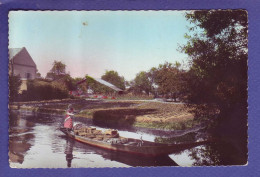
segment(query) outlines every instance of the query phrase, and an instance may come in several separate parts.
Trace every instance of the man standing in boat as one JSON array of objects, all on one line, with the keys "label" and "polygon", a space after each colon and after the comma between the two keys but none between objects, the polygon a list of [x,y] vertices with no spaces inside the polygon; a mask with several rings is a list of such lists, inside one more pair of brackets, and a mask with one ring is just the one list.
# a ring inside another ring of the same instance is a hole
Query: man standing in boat
[{"label": "man standing in boat", "polygon": [[68,109],[66,113],[65,119],[64,122],[64,128],[69,129],[67,130],[72,130],[73,126],[73,124],[72,117],[70,117],[74,115],[74,110],[71,104],[69,104]]}]

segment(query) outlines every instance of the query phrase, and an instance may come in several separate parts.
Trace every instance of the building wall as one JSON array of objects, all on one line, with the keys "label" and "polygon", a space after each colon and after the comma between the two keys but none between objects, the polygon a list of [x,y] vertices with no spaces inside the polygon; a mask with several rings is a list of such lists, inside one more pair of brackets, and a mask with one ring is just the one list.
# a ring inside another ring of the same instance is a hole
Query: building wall
[{"label": "building wall", "polygon": [[13,67],[14,76],[15,75],[20,75],[21,79],[35,79],[36,77],[36,67],[26,66],[14,64]]}]

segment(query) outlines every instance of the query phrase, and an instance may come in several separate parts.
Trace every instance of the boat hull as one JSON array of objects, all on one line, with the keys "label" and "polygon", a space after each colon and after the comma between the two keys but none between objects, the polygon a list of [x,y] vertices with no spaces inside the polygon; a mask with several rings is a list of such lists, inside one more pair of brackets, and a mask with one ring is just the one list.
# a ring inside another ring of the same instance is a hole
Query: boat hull
[{"label": "boat hull", "polygon": [[204,142],[187,143],[183,144],[166,144],[156,143],[145,141],[143,141],[142,145],[140,140],[128,138],[128,140],[132,143],[130,144],[114,144],[103,141],[96,140],[89,138],[81,136],[75,135],[74,134],[63,129],[61,131],[71,138],[82,143],[101,148],[114,151],[118,151],[128,153],[145,156],[156,156],[165,155],[191,148],[197,146],[204,144],[206,143]]}]

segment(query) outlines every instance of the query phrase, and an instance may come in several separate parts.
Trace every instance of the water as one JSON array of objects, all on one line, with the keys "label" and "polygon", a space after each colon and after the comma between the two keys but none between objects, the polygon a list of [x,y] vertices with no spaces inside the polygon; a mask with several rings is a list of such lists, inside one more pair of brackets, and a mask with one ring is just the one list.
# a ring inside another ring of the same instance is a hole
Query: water
[{"label": "water", "polygon": [[[164,156],[153,158],[135,156],[124,153],[115,152],[94,147],[69,139],[58,129],[64,118],[62,116],[40,115],[34,115],[30,112],[11,112],[9,124],[10,125],[9,134],[9,156],[10,166],[14,168],[70,168],[113,167],[150,166],[189,166],[212,165],[221,165],[236,164],[240,163],[240,158],[236,155],[241,152],[236,152],[234,147],[229,144],[217,143],[210,144],[199,146],[176,153]],[[125,129],[119,130],[119,134],[124,137],[139,138],[142,136],[142,139],[150,141],[170,141],[182,140],[180,137],[176,139],[176,138],[169,137],[166,139],[160,137],[170,136],[167,133],[163,136],[162,132],[154,131],[155,132],[135,128],[130,130]],[[82,119],[76,119],[74,123],[82,123],[97,127],[98,129],[102,129],[102,127],[94,126],[90,120],[81,118]],[[194,140],[196,133],[184,136],[184,140]]]}]

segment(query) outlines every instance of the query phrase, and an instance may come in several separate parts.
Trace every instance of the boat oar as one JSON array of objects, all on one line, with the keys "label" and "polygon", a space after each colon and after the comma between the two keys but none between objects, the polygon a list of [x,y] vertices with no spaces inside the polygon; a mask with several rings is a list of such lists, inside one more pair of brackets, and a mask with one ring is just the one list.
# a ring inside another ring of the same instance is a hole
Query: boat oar
[{"label": "boat oar", "polygon": [[80,111],[73,113],[75,114],[73,115],[78,114],[85,110],[88,106],[83,107]]}]

